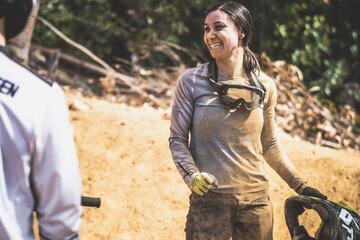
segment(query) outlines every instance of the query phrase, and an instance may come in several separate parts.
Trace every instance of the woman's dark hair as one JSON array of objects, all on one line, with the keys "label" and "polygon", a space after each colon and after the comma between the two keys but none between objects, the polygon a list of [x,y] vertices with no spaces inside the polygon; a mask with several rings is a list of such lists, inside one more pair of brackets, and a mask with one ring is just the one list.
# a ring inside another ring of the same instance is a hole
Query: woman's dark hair
[{"label": "woman's dark hair", "polygon": [[225,12],[234,22],[238,29],[242,31],[245,35],[243,39],[244,55],[244,65],[246,73],[255,72],[260,72],[260,66],[258,61],[255,55],[249,48],[249,44],[251,40],[252,36],[252,20],[251,15],[248,9],[244,6],[238,2],[232,1],[224,1],[224,2],[216,4],[208,9],[205,13],[205,17],[211,12],[218,10]]}]

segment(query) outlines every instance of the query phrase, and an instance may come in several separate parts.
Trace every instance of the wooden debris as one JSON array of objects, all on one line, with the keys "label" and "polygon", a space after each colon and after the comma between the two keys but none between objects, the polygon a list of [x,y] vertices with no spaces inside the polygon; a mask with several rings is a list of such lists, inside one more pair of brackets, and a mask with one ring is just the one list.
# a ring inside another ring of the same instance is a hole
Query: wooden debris
[{"label": "wooden debris", "polygon": [[295,65],[288,64],[283,61],[277,61],[273,62],[263,53],[260,57],[262,65],[262,70],[275,80],[278,88],[278,102],[276,108],[278,125],[287,132],[294,136],[298,136],[313,143],[337,149],[341,148],[352,149],[356,151],[360,151],[360,139],[359,134],[355,132],[354,126],[356,117],[356,113],[348,105],[340,107],[340,111],[336,112],[324,106],[314,97],[306,89],[302,81],[303,76],[300,70]]},{"label": "wooden debris", "polygon": [[75,100],[74,98],[70,104],[69,102],[69,109],[75,111],[85,112],[89,111],[90,107],[85,103],[79,99],[75,98]]},{"label": "wooden debris", "polygon": [[[109,70],[102,67],[82,60],[71,55],[60,52],[58,53],[61,60],[69,63],[75,66],[91,71],[100,75],[104,76],[100,78],[100,82],[102,85],[102,91],[106,94],[111,94],[115,87],[117,83],[124,85],[128,88],[137,93],[141,100],[152,102],[153,106],[157,107],[166,108],[168,105],[157,98],[154,95],[143,89],[143,87],[138,85],[138,79],[116,71],[114,70],[109,71]],[[53,54],[54,50],[42,46],[32,45],[32,49],[43,52],[47,54]]]}]

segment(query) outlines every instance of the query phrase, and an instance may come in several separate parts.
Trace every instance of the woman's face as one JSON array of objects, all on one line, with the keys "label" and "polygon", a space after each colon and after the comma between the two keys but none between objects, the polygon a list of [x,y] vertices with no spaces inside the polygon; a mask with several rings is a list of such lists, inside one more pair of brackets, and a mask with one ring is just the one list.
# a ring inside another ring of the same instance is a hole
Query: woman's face
[{"label": "woman's face", "polygon": [[231,57],[233,53],[238,47],[240,45],[239,36],[243,34],[238,30],[235,24],[231,18],[224,12],[220,10],[216,10],[209,13],[206,17],[204,23],[204,41],[208,48],[213,58],[218,59],[225,59]]}]

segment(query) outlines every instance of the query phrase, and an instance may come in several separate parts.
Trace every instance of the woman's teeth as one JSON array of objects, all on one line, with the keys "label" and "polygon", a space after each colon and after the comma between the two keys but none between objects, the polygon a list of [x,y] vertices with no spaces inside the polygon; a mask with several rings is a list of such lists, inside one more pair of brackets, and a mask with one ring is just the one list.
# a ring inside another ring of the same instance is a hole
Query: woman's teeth
[{"label": "woman's teeth", "polygon": [[216,43],[214,43],[210,44],[210,49],[216,49],[220,47],[221,45],[222,47],[222,43],[218,42]]}]

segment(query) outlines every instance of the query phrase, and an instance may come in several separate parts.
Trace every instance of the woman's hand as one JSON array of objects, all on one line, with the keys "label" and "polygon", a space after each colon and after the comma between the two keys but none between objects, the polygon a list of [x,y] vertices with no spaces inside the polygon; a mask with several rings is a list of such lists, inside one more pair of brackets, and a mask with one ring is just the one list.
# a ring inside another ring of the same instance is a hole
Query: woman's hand
[{"label": "woman's hand", "polygon": [[191,175],[189,186],[189,187],[192,191],[201,196],[208,192],[209,189],[214,186],[215,187],[217,187],[217,182],[216,178],[212,175],[208,173],[204,172],[198,173],[200,172],[196,172]]},{"label": "woman's hand", "polygon": [[315,188],[311,187],[306,187],[302,190],[301,194],[300,192],[299,194],[307,196],[311,196],[326,200],[327,198],[328,197]]}]

